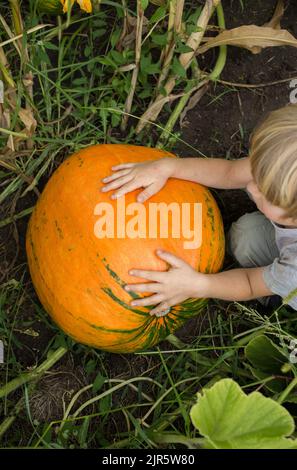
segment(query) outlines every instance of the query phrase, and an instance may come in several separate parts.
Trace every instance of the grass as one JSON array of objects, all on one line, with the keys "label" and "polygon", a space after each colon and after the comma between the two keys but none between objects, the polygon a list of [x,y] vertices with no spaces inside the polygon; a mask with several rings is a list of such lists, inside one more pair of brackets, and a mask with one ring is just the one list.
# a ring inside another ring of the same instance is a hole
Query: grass
[{"label": "grass", "polygon": [[[18,392],[6,393],[2,408],[3,415],[11,417],[12,412],[18,416],[2,436],[2,447],[28,446],[35,448],[99,448],[156,448],[165,444],[171,448],[184,440],[198,438],[189,418],[189,410],[195,402],[195,395],[202,387],[209,386],[220,378],[232,377],[247,391],[258,390],[269,396],[266,385],[273,376],[259,380],[249,371],[249,362],[244,355],[244,348],[251,338],[264,332],[273,339],[283,338],[283,352],[287,353],[286,341],[294,337],[294,323],[296,316],[288,315],[284,307],[268,317],[251,308],[237,304],[230,304],[226,315],[225,307],[219,303],[209,306],[202,318],[195,325],[196,331],[192,333],[182,332],[186,338],[182,341],[174,337],[153,350],[128,356],[117,356],[94,350],[72,342],[56,329],[39,308],[34,311],[34,316],[26,320],[20,313],[26,292],[25,285],[16,284],[8,287],[1,303],[1,335],[6,345],[6,364],[1,375],[4,384],[18,377],[23,370],[22,357],[23,346],[20,342],[20,331],[34,332],[37,320],[54,334],[52,339],[38,355],[38,364],[47,359],[48,351],[59,355],[59,351],[65,347],[66,355],[62,361],[64,368],[51,370],[38,382],[24,382]],[[83,380],[69,384],[64,379],[76,369],[68,363],[70,359],[81,368]],[[47,412],[40,406],[36,409],[35,402],[40,399],[50,408]],[[290,384],[290,374],[282,373],[282,379]],[[54,408],[53,399],[61,398],[58,410]],[[55,413],[60,414],[60,419],[48,419]],[[113,369],[114,360],[121,373]],[[51,390],[44,387],[49,380]],[[13,412],[16,402],[20,406]],[[54,391],[52,400],[50,390]],[[170,435],[173,442],[168,441]]]},{"label": "grass", "polygon": [[[196,399],[196,393],[225,377],[233,377],[245,391],[257,390],[276,400],[284,401],[296,421],[296,365],[288,363],[284,370],[261,378],[256,377],[244,349],[251,339],[264,333],[288,355],[288,342],[296,336],[296,313],[289,312],[285,306],[269,314],[260,312],[250,304],[210,302],[203,314],[178,334],[179,338],[171,337],[153,350],[126,356],[114,355],[76,344],[57,329],[40,305],[33,290],[26,266],[24,239],[28,217],[46,181],[65,156],[86,146],[101,142],[113,143],[122,142],[153,146],[164,127],[158,123],[152,126],[152,132],[135,133],[136,117],[147,108],[155,76],[140,71],[140,78],[128,128],[124,133],[119,130],[131,78],[125,68],[134,59],[129,51],[119,54],[115,47],[120,35],[119,21],[122,7],[113,1],[104,1],[104,9],[89,16],[76,14],[69,29],[56,19],[43,17],[43,24],[47,25],[24,36],[20,51],[28,49],[30,60],[26,61],[13,42],[5,46],[16,85],[16,100],[11,110],[11,127],[0,134],[1,155],[0,196],[3,218],[0,224],[3,236],[0,248],[2,271],[0,302],[0,337],[5,347],[5,363],[0,366],[0,431],[1,447],[63,448],[174,448],[181,446],[200,445],[200,437],[190,421],[189,412]],[[27,127],[26,138],[18,117],[20,109],[27,104],[33,111],[38,126],[33,134]],[[33,12],[34,1],[29,1],[31,14],[24,17],[26,31],[30,30],[42,21]],[[30,72],[34,75],[34,95],[30,96],[22,78]],[[285,384],[281,392],[272,392],[267,386],[277,376]],[[234,91],[227,86],[221,94],[214,97],[211,103],[214,107],[224,94]],[[8,135],[15,138],[16,149],[6,148]],[[175,132],[170,132],[172,146],[180,139]],[[10,25],[9,11],[6,5],[3,16]],[[7,33],[1,29],[0,42],[7,41]],[[190,151],[202,154],[200,150],[186,143]],[[239,138],[243,139],[245,130],[239,126]],[[44,375],[35,377],[41,366]]]}]

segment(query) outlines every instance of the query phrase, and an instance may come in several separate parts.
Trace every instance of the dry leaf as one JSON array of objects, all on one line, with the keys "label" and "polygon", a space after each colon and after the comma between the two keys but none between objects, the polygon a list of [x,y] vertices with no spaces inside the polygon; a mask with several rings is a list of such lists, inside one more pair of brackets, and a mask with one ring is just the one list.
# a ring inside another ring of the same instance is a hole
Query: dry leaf
[{"label": "dry leaf", "polygon": [[19,112],[19,116],[24,125],[27,132],[25,133],[29,136],[32,136],[37,126],[37,122],[34,117],[31,109],[28,109],[20,108]]},{"label": "dry leaf", "polygon": [[209,81],[207,81],[204,85],[195,92],[189,100],[188,103],[181,114],[180,117],[179,121],[180,127],[183,127],[183,122],[186,116],[187,112],[194,108],[198,103],[204,94],[205,94],[209,87]]},{"label": "dry leaf", "polygon": [[266,27],[271,27],[275,29],[281,29],[280,25],[280,21],[283,15],[285,10],[284,8],[284,4],[283,0],[278,0],[278,2],[274,13],[270,21],[262,25]]},{"label": "dry leaf", "polygon": [[[277,30],[281,29],[280,22],[281,19],[284,13],[284,4],[283,0],[278,0],[274,13],[270,21],[262,25],[264,27],[270,27]],[[252,51],[254,54],[259,53],[261,52],[262,48],[259,46],[255,46]]]},{"label": "dry leaf", "polygon": [[276,30],[270,27],[251,25],[245,25],[230,30],[226,30],[213,38],[207,38],[207,43],[198,48],[197,54],[201,54],[213,47],[224,45],[230,45],[245,48],[253,52],[253,48],[256,46],[261,47],[288,46],[297,47],[297,39],[285,29]]},{"label": "dry leaf", "polygon": [[161,6],[166,4],[166,0],[150,0],[150,3],[153,3],[154,5]]},{"label": "dry leaf", "polygon": [[[116,46],[117,50],[122,51],[123,49],[132,48],[134,47],[134,45],[136,34],[137,18],[128,14],[127,15],[126,28],[118,42]],[[149,21],[147,17],[143,16],[143,21],[142,34],[145,34],[148,30]]]},{"label": "dry leaf", "polygon": [[23,78],[23,80],[22,80],[25,87],[32,86],[33,84],[33,79],[31,78]]},{"label": "dry leaf", "polygon": [[118,67],[118,71],[123,72],[125,72],[133,70],[136,68],[136,64],[129,64],[122,66]]},{"label": "dry leaf", "polygon": [[[4,110],[1,115],[1,127],[4,129],[10,129],[11,121],[10,117],[10,113],[8,110]],[[14,151],[15,149],[15,147],[13,137],[12,135],[9,135],[7,140],[6,145],[9,150]]]}]

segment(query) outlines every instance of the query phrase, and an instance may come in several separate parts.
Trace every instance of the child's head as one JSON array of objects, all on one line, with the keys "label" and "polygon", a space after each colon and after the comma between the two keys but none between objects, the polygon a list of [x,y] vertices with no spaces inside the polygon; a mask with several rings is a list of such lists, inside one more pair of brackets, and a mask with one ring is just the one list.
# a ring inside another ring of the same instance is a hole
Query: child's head
[{"label": "child's head", "polygon": [[250,151],[249,153],[253,180],[250,184],[250,189],[252,194],[259,209],[270,219],[280,224],[297,226],[297,104],[289,104],[281,108],[270,112],[256,127],[253,131],[250,137]]}]

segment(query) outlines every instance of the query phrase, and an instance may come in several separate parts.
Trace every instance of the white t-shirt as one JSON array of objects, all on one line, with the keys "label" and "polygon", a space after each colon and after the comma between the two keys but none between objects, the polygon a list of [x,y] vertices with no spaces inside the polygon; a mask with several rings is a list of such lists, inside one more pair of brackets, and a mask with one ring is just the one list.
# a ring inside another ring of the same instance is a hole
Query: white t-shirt
[{"label": "white t-shirt", "polygon": [[268,288],[274,293],[285,299],[287,304],[297,310],[297,228],[290,228],[281,226],[271,221],[275,229],[275,239],[279,252],[279,257],[275,258],[272,264],[265,267],[263,274],[264,280]]}]

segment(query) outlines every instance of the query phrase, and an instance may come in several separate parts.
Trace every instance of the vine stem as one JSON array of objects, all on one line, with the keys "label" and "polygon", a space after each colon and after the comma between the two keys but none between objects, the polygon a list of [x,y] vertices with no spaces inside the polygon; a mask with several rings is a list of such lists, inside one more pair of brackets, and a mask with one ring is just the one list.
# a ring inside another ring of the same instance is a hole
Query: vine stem
[{"label": "vine stem", "polygon": [[23,406],[23,403],[24,401],[22,397],[16,404],[14,407],[13,413],[7,416],[1,424],[0,422],[0,441],[7,430],[8,430],[15,420],[21,410]]},{"label": "vine stem", "polygon": [[184,0],[172,0],[169,5],[168,33],[167,44],[163,50],[160,59],[163,64],[156,88],[157,91],[159,91],[161,86],[166,79],[174,56],[175,46],[175,40],[174,35],[179,35],[182,27],[182,17],[184,6]]},{"label": "vine stem", "polygon": [[130,89],[125,105],[125,112],[122,118],[121,129],[123,131],[125,130],[128,122],[128,115],[131,110],[137,82],[140,66],[142,41],[142,37],[144,14],[144,9],[143,11],[141,0],[137,0],[137,21],[136,28],[135,51],[135,67],[132,73],[132,76]]},{"label": "vine stem", "polygon": [[283,403],[289,394],[297,385],[297,377],[295,377],[286,388],[280,395],[278,399],[277,400],[278,403],[281,404]]},{"label": "vine stem", "polygon": [[[194,83],[192,88],[186,93],[180,99],[173,112],[169,118],[156,146],[157,148],[161,148],[165,144],[169,137],[175,124],[187,103],[192,93],[198,88],[200,95],[198,99],[202,97],[207,88],[210,81],[216,81],[219,77],[221,73],[224,68],[226,62],[227,52],[227,45],[222,45],[219,49],[219,54],[214,68],[212,72],[208,75],[206,79],[201,81],[200,75],[197,77],[198,83]],[[221,3],[219,3],[216,8],[216,10],[218,21],[218,25],[221,29],[225,29],[225,24],[224,13],[223,8]],[[197,70],[198,75],[200,70]],[[197,105],[197,99],[195,103]],[[193,60],[192,64],[195,62]]]},{"label": "vine stem", "polygon": [[[206,0],[205,4],[198,19],[197,24],[198,31],[196,31],[190,35],[186,43],[193,51],[189,52],[181,53],[179,57],[180,65],[186,70],[188,69],[193,59],[203,37],[208,23],[215,9],[219,4],[221,0]],[[139,134],[143,128],[147,125],[147,121],[154,122],[157,118],[165,103],[169,101],[170,94],[175,86],[178,77],[174,75],[169,77],[164,87],[166,94],[165,98],[163,94],[159,94],[156,99],[140,118],[136,130],[136,134]]]},{"label": "vine stem", "polygon": [[60,347],[51,354],[49,358],[48,358],[41,364],[35,369],[30,372],[22,374],[16,378],[12,380],[0,388],[0,398],[6,397],[10,393],[15,390],[22,385],[31,381],[39,379],[42,374],[52,367],[55,363],[59,361],[63,355],[69,350],[65,347]]}]

